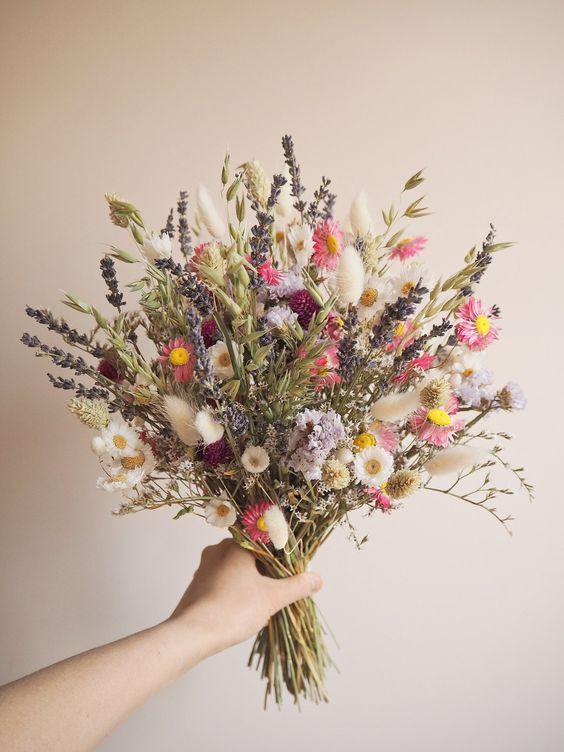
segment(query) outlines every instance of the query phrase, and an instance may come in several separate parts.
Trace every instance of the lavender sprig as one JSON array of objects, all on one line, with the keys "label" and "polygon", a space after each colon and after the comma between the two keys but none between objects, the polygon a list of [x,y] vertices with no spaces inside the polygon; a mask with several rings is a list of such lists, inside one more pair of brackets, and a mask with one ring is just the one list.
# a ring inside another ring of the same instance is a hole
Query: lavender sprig
[{"label": "lavender sprig", "polygon": [[328,198],[332,196],[331,209],[336,197],[329,193],[328,187],[331,182],[331,180],[323,176],[321,185],[314,193],[314,199],[310,202],[306,212],[305,218],[308,224],[313,227],[324,217],[324,213],[321,209],[322,204],[326,205]]},{"label": "lavender sprig", "polygon": [[175,209],[171,208],[165,225],[161,231],[161,235],[165,233],[169,235],[171,239],[174,237],[175,230],[174,223],[174,210]]},{"label": "lavender sprig", "polygon": [[398,323],[405,320],[412,315],[428,290],[419,281],[416,286],[412,288],[406,296],[399,297],[395,302],[386,304],[380,320],[378,324],[374,326],[370,340],[371,345],[375,348],[379,349],[389,342],[393,337],[393,327]]},{"label": "lavender sprig", "polygon": [[68,343],[80,345],[84,347],[89,347],[89,339],[87,335],[81,334],[75,329],[71,329],[67,322],[63,319],[56,319],[50,310],[44,309],[34,309],[28,305],[25,310],[27,315],[35,320],[39,323],[46,326],[50,331],[54,331],[62,336]]},{"label": "lavender sprig", "polygon": [[300,198],[306,190],[301,181],[301,175],[300,168],[295,156],[293,138],[289,135],[285,135],[282,139],[282,144],[284,152],[285,160],[289,170],[291,181],[291,195],[295,197],[296,201],[293,207],[300,213],[303,218],[306,207],[306,203]]},{"label": "lavender sprig", "polygon": [[188,258],[192,253],[192,239],[189,224],[187,218],[187,207],[188,193],[185,191],[181,191],[177,206],[178,216],[178,235],[180,251],[185,258]]},{"label": "lavender sprig", "polygon": [[102,276],[110,292],[105,296],[109,303],[120,311],[120,308],[125,305],[123,295],[119,290],[114,260],[108,256],[104,256],[100,262],[100,267],[102,274]]}]

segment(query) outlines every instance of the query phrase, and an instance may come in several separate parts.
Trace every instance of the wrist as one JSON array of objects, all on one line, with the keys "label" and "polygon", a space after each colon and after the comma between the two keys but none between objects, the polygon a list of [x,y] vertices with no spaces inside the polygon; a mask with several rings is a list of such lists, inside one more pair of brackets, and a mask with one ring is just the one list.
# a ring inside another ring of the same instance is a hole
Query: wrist
[{"label": "wrist", "polygon": [[193,606],[184,609],[181,614],[173,614],[159,626],[167,636],[167,640],[171,641],[177,654],[182,673],[188,670],[198,663],[222,649],[214,633],[214,632]]}]

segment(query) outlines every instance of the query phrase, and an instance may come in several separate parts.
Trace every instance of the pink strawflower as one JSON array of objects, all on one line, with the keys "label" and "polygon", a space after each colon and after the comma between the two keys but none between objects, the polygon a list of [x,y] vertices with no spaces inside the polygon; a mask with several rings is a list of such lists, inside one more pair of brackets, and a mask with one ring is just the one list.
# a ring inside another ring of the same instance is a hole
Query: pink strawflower
[{"label": "pink strawflower", "polygon": [[273,266],[271,259],[267,259],[264,263],[257,267],[257,270],[260,275],[269,286],[275,286],[282,280],[282,272]]},{"label": "pink strawflower", "polygon": [[173,369],[174,373],[174,377],[177,382],[184,382],[189,380],[193,374],[194,366],[194,354],[192,344],[182,338],[179,338],[169,341],[168,345],[163,346],[160,353],[159,360],[164,367]]},{"label": "pink strawflower", "polygon": [[[411,333],[414,327],[412,320],[407,320],[407,321],[399,323],[396,327],[393,338],[384,347],[385,352],[392,352],[396,350],[404,339],[405,335]],[[414,338],[412,337],[404,341],[403,344],[402,349],[408,346],[412,343]]]},{"label": "pink strawflower", "polygon": [[417,439],[441,447],[447,447],[454,439],[454,434],[464,428],[464,420],[453,418],[458,410],[458,400],[453,395],[444,409],[435,408],[430,410],[422,406],[413,413],[409,421],[410,428],[416,434]]},{"label": "pink strawflower", "polygon": [[484,308],[481,301],[471,296],[460,308],[455,311],[455,315],[459,320],[456,325],[456,332],[458,340],[467,345],[470,350],[482,350],[499,337],[499,327],[495,326],[492,321],[495,318],[494,313],[494,307]]},{"label": "pink strawflower", "polygon": [[339,366],[338,349],[338,345],[330,345],[322,354],[322,355],[315,360],[311,370],[316,386],[316,390],[321,390],[324,386],[341,383],[341,378],[337,371]]},{"label": "pink strawflower", "polygon": [[391,453],[392,453],[396,450],[398,443],[398,436],[395,428],[379,421],[376,421],[369,426],[369,433],[374,436],[377,446]]},{"label": "pink strawflower", "polygon": [[270,542],[270,538],[263,515],[272,505],[264,500],[262,500],[248,507],[247,507],[241,521],[246,532],[253,541],[267,544]]},{"label": "pink strawflower", "polygon": [[389,256],[390,259],[398,259],[401,261],[417,256],[423,249],[427,241],[427,238],[419,236],[412,239],[408,238],[402,240],[390,251]]},{"label": "pink strawflower", "polygon": [[344,238],[344,234],[338,222],[333,220],[328,219],[322,224],[317,226],[313,234],[313,261],[318,267],[334,271],[337,267],[339,262],[339,258],[342,251],[342,242]]},{"label": "pink strawflower", "polygon": [[392,377],[392,382],[399,384],[403,384],[409,381],[414,376],[419,376],[434,365],[435,356],[429,354],[425,354],[421,356],[408,361],[407,362],[404,369],[398,374]]},{"label": "pink strawflower", "polygon": [[326,331],[329,337],[333,340],[338,342],[341,338],[343,333],[343,328],[344,322],[342,318],[339,314],[334,312],[330,312],[328,316],[326,327]]},{"label": "pink strawflower", "polygon": [[380,488],[369,488],[368,493],[374,498],[374,509],[380,509],[384,514],[385,512],[389,513],[393,509],[392,503],[392,499]]}]

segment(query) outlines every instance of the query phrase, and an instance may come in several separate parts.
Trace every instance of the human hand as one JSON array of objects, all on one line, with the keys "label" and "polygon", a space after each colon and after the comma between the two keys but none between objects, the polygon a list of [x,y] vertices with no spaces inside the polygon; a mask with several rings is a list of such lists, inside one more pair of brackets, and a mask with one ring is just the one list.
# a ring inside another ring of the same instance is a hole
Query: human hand
[{"label": "human hand", "polygon": [[246,640],[265,626],[272,615],[292,602],[311,595],[322,587],[322,578],[312,571],[281,579],[274,579],[260,574],[257,569],[255,556],[230,539],[225,539],[218,544],[206,547],[203,551],[199,568],[170,618],[173,622],[186,625],[188,632],[197,627],[208,639],[209,655]]}]

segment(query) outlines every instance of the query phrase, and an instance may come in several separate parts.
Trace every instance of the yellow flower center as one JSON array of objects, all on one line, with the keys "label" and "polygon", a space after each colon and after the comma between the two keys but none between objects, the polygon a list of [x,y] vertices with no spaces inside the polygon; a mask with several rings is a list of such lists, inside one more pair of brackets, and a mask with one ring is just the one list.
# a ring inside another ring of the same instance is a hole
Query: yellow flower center
[{"label": "yellow flower center", "polygon": [[385,493],[386,489],[387,489],[388,483],[387,481],[384,481],[380,486],[381,491]]},{"label": "yellow flower center", "polygon": [[330,234],[326,239],[326,245],[328,252],[332,255],[337,255],[339,251],[339,241],[335,236]]},{"label": "yellow flower center", "polygon": [[216,508],[216,512],[217,516],[222,517],[222,518],[228,516],[230,509],[226,504],[222,504]]},{"label": "yellow flower center", "polygon": [[222,367],[228,367],[231,365],[231,361],[229,353],[226,350],[219,355],[218,360],[218,364]]},{"label": "yellow flower center", "polygon": [[190,358],[190,353],[186,348],[182,347],[176,347],[171,350],[168,357],[170,363],[174,366],[182,366],[187,364]]},{"label": "yellow flower center", "polygon": [[463,375],[466,379],[474,373],[474,369],[472,368],[468,368],[463,371]]},{"label": "yellow flower center", "polygon": [[285,236],[284,232],[279,230],[280,231],[277,231],[275,235],[276,241],[278,243],[282,243],[284,240]]},{"label": "yellow flower center", "polygon": [[381,471],[382,467],[381,463],[375,459],[371,459],[366,461],[364,467],[367,474],[372,475],[377,475]]},{"label": "yellow flower center", "polygon": [[484,336],[488,334],[490,330],[491,326],[488,318],[483,314],[479,314],[476,318],[475,322],[475,326],[476,330],[480,335]]},{"label": "yellow flower center", "polygon": [[378,295],[378,291],[372,287],[365,289],[360,298],[360,304],[366,307],[371,307],[377,301]]},{"label": "yellow flower center", "polygon": [[145,455],[140,449],[134,456],[121,458],[121,464],[124,469],[128,470],[132,470],[143,465],[145,461]]},{"label": "yellow flower center", "polygon": [[396,338],[397,337],[402,337],[405,332],[406,326],[404,322],[401,322],[401,324],[400,322],[396,328],[395,333]]},{"label": "yellow flower center", "polygon": [[427,420],[434,424],[438,426],[445,427],[451,425],[451,418],[449,414],[444,410],[436,408],[428,410],[427,416]]},{"label": "yellow flower center", "polygon": [[127,446],[127,442],[124,436],[123,436],[119,434],[115,434],[112,439],[114,446],[118,449],[123,450]]},{"label": "yellow flower center", "polygon": [[412,239],[410,238],[406,238],[402,240],[396,245],[401,246],[406,245],[410,243],[411,243]]},{"label": "yellow flower center", "polygon": [[266,523],[263,516],[261,516],[257,519],[256,524],[256,526],[260,531],[265,532],[268,530]]},{"label": "yellow flower center", "polygon": [[403,295],[403,296],[407,296],[414,287],[415,287],[415,283],[411,281],[408,281],[402,286],[401,291]]},{"label": "yellow flower center", "polygon": [[300,240],[296,242],[295,250],[299,251],[303,251],[305,247],[305,242],[304,240]]},{"label": "yellow flower center", "polygon": [[115,483],[126,481],[127,479],[127,473],[123,472],[124,473],[118,473],[111,476],[112,483],[113,482],[117,482]]},{"label": "yellow flower center", "polygon": [[355,447],[356,451],[360,451],[370,446],[376,446],[376,439],[373,434],[366,432],[360,434],[354,439],[353,443]]}]

